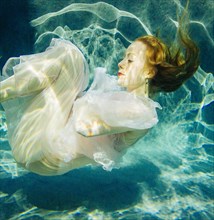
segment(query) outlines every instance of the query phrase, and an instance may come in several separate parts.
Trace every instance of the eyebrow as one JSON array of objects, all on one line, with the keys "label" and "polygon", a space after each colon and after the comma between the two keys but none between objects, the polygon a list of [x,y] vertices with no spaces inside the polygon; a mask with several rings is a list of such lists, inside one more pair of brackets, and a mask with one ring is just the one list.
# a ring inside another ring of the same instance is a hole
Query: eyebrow
[{"label": "eyebrow", "polygon": [[125,55],[126,59],[131,59],[131,60],[135,58],[135,55],[132,53],[129,52]]},{"label": "eyebrow", "polygon": [[129,52],[125,54],[127,55],[125,56],[136,55],[132,52]]}]

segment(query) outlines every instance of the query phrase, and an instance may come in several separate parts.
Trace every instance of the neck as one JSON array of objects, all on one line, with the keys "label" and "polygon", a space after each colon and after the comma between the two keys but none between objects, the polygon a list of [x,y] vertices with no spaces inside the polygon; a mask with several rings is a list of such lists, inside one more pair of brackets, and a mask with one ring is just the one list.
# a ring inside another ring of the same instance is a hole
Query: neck
[{"label": "neck", "polygon": [[149,97],[149,89],[148,84],[144,83],[146,84],[144,84],[137,88],[133,89],[128,88],[127,91],[132,93],[137,96],[142,97],[142,96]]}]

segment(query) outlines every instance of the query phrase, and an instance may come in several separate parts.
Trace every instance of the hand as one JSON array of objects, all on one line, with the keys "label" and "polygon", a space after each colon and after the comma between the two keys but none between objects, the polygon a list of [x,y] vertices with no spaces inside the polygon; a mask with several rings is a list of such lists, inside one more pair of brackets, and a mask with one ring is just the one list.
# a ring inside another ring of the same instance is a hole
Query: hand
[{"label": "hand", "polygon": [[104,134],[109,132],[111,128],[102,121],[97,119],[90,119],[92,120],[77,121],[75,125],[76,131],[80,134],[86,137],[90,137]]}]

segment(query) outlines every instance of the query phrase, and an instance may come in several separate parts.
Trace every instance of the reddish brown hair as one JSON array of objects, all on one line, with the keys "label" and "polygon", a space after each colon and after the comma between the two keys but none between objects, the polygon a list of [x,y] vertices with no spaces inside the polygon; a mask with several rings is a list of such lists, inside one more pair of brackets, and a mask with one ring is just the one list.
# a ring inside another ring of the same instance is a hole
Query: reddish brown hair
[{"label": "reddish brown hair", "polygon": [[[179,41],[177,43],[178,47],[173,46],[169,47],[159,39],[153,36],[145,36],[135,39],[147,45],[147,51],[148,63],[151,64],[150,70],[154,76],[150,81],[150,87],[153,92],[158,91],[162,91],[169,92],[173,91],[177,89],[188,79],[195,73],[199,65],[199,50],[195,43],[191,40],[189,36],[187,31],[186,26],[184,27],[180,25],[178,32],[178,37]],[[182,17],[179,22],[180,24],[184,21],[184,17]]]}]

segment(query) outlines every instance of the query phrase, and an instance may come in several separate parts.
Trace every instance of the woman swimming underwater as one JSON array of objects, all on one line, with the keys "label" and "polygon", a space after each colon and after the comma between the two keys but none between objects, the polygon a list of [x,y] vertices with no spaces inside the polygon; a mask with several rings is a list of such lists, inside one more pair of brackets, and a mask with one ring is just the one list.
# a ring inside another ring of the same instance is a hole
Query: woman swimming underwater
[{"label": "woman swimming underwater", "polygon": [[14,157],[18,164],[33,172],[43,175],[58,175],[88,164],[101,164],[105,170],[111,170],[124,153],[126,149],[134,144],[137,140],[145,135],[149,129],[155,125],[158,121],[156,110],[160,105],[149,98],[155,93],[161,91],[170,92],[179,88],[186,80],[192,76],[199,66],[198,55],[198,49],[185,30],[180,28],[178,33],[185,52],[184,56],[179,50],[171,50],[159,39],[153,36],[146,36],[138,38],[127,48],[125,57],[118,65],[118,77],[111,76],[105,73],[104,69],[98,68],[95,74],[94,80],[90,88],[85,92],[88,85],[88,66],[80,50],[70,42],[62,39],[52,39],[50,46],[42,53],[9,59],[3,69],[3,75],[8,78],[0,83],[0,100],[5,110],[8,128],[8,137]]}]

